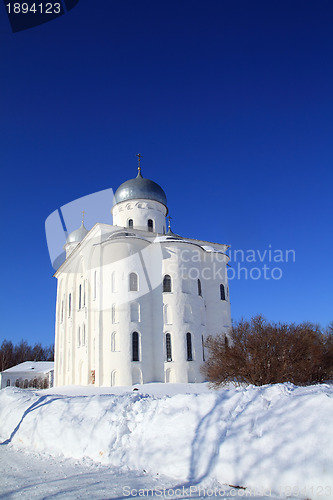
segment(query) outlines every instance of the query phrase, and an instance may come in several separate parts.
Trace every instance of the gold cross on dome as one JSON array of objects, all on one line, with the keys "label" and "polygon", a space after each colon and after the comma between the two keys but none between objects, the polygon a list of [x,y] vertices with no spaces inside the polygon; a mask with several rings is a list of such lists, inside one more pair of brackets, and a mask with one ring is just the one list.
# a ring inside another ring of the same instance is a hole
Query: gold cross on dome
[{"label": "gold cross on dome", "polygon": [[82,213],[82,225],[84,222],[84,217],[86,212],[83,210]]},{"label": "gold cross on dome", "polygon": [[136,155],[138,158],[138,171],[141,172],[141,159],[142,157],[140,153]]},{"label": "gold cross on dome", "polygon": [[171,221],[171,216],[166,217],[168,218],[168,229],[171,230],[171,226],[170,219]]}]

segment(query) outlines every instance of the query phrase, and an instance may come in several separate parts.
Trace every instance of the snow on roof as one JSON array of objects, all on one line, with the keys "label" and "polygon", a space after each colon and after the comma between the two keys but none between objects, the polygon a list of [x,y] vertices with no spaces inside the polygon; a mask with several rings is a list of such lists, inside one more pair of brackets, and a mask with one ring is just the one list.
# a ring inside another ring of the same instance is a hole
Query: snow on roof
[{"label": "snow on roof", "polygon": [[54,370],[54,362],[46,361],[27,361],[7,369],[2,372],[3,373],[19,373],[24,372],[39,373],[47,373],[53,370]]}]

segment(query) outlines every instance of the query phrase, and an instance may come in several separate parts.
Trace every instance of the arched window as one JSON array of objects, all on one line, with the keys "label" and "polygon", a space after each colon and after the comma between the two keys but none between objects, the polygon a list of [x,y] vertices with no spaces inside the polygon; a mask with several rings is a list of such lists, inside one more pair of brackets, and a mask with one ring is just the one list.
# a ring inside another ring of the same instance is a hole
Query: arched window
[{"label": "arched window", "polygon": [[198,290],[198,295],[201,296],[202,296],[202,292],[201,281],[200,279],[197,280]]},{"label": "arched window", "polygon": [[15,383],[16,387],[19,387],[20,383],[19,382],[19,378],[18,380],[17,378]]},{"label": "arched window", "polygon": [[148,230],[149,232],[153,232],[153,221],[152,219],[148,219],[148,224],[147,222],[148,226]]},{"label": "arched window", "polygon": [[111,373],[111,386],[116,386],[117,384],[117,371],[115,370],[114,369]]},{"label": "arched window", "polygon": [[11,383],[10,379],[7,379],[6,384],[7,388],[8,387],[12,384]]},{"label": "arched window", "polygon": [[116,332],[112,332],[111,337],[111,351],[113,352],[118,351],[118,342],[117,334]]},{"label": "arched window", "polygon": [[129,278],[129,290],[132,291],[138,291],[138,276],[137,274],[133,272],[134,273],[130,273]]},{"label": "arched window", "polygon": [[167,362],[171,362],[172,360],[172,354],[171,339],[171,335],[172,334],[168,333],[166,335],[166,358]]},{"label": "arched window", "polygon": [[28,388],[28,379],[25,379],[24,382],[24,387],[23,385],[24,389],[26,389]]},{"label": "arched window", "polygon": [[170,275],[166,274],[163,279],[163,292],[171,292],[172,290],[172,284]]},{"label": "arched window", "polygon": [[186,337],[186,341],[187,357],[187,361],[191,361],[193,360],[192,349],[192,342],[191,333],[189,332],[187,332]]},{"label": "arched window", "polygon": [[69,312],[68,316],[71,317],[72,301],[72,295],[71,293],[69,294],[68,303]]},{"label": "arched window", "polygon": [[81,298],[82,300],[82,286],[80,283],[79,288],[79,296],[78,309],[81,309],[82,302]]},{"label": "arched window", "polygon": [[139,361],[139,335],[136,331],[132,333],[132,361]]},{"label": "arched window", "polygon": [[224,338],[225,346],[227,349],[229,346],[229,340],[227,336],[225,334],[225,340]]},{"label": "arched window", "polygon": [[225,293],[225,288],[223,284],[220,284],[220,296],[221,300],[226,300]]},{"label": "arched window", "polygon": [[133,219],[129,219],[128,222],[128,226],[129,228],[133,228]]}]

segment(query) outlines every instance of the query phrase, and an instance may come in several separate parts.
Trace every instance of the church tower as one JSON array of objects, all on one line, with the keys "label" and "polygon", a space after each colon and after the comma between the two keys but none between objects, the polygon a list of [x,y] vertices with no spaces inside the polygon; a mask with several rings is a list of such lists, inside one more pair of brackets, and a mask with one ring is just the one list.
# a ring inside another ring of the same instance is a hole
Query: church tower
[{"label": "church tower", "polygon": [[129,180],[120,185],[115,194],[114,200],[116,204],[112,207],[113,222],[115,226],[127,227],[140,230],[144,230],[155,233],[165,234],[166,230],[165,218],[168,212],[167,205],[167,199],[163,190],[158,184],[151,180],[144,178],[141,173],[141,155],[139,155],[139,164],[137,177]]}]

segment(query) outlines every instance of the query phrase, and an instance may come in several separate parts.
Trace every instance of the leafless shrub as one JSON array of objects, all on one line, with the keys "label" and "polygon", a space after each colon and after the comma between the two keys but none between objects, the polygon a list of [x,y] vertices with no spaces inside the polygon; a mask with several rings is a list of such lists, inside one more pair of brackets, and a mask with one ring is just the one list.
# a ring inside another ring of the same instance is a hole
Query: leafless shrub
[{"label": "leafless shrub", "polygon": [[215,387],[228,382],[239,383],[247,383],[258,385],[286,382],[288,381],[298,385],[304,385],[323,382],[333,377],[333,333],[329,331],[323,333],[318,326],[307,323],[298,325],[292,324],[276,324],[267,322],[262,316],[257,316],[248,321],[241,321],[233,326],[230,333],[233,343],[226,344],[224,335],[208,337],[206,344],[210,352],[210,356],[202,369],[204,375]]}]

